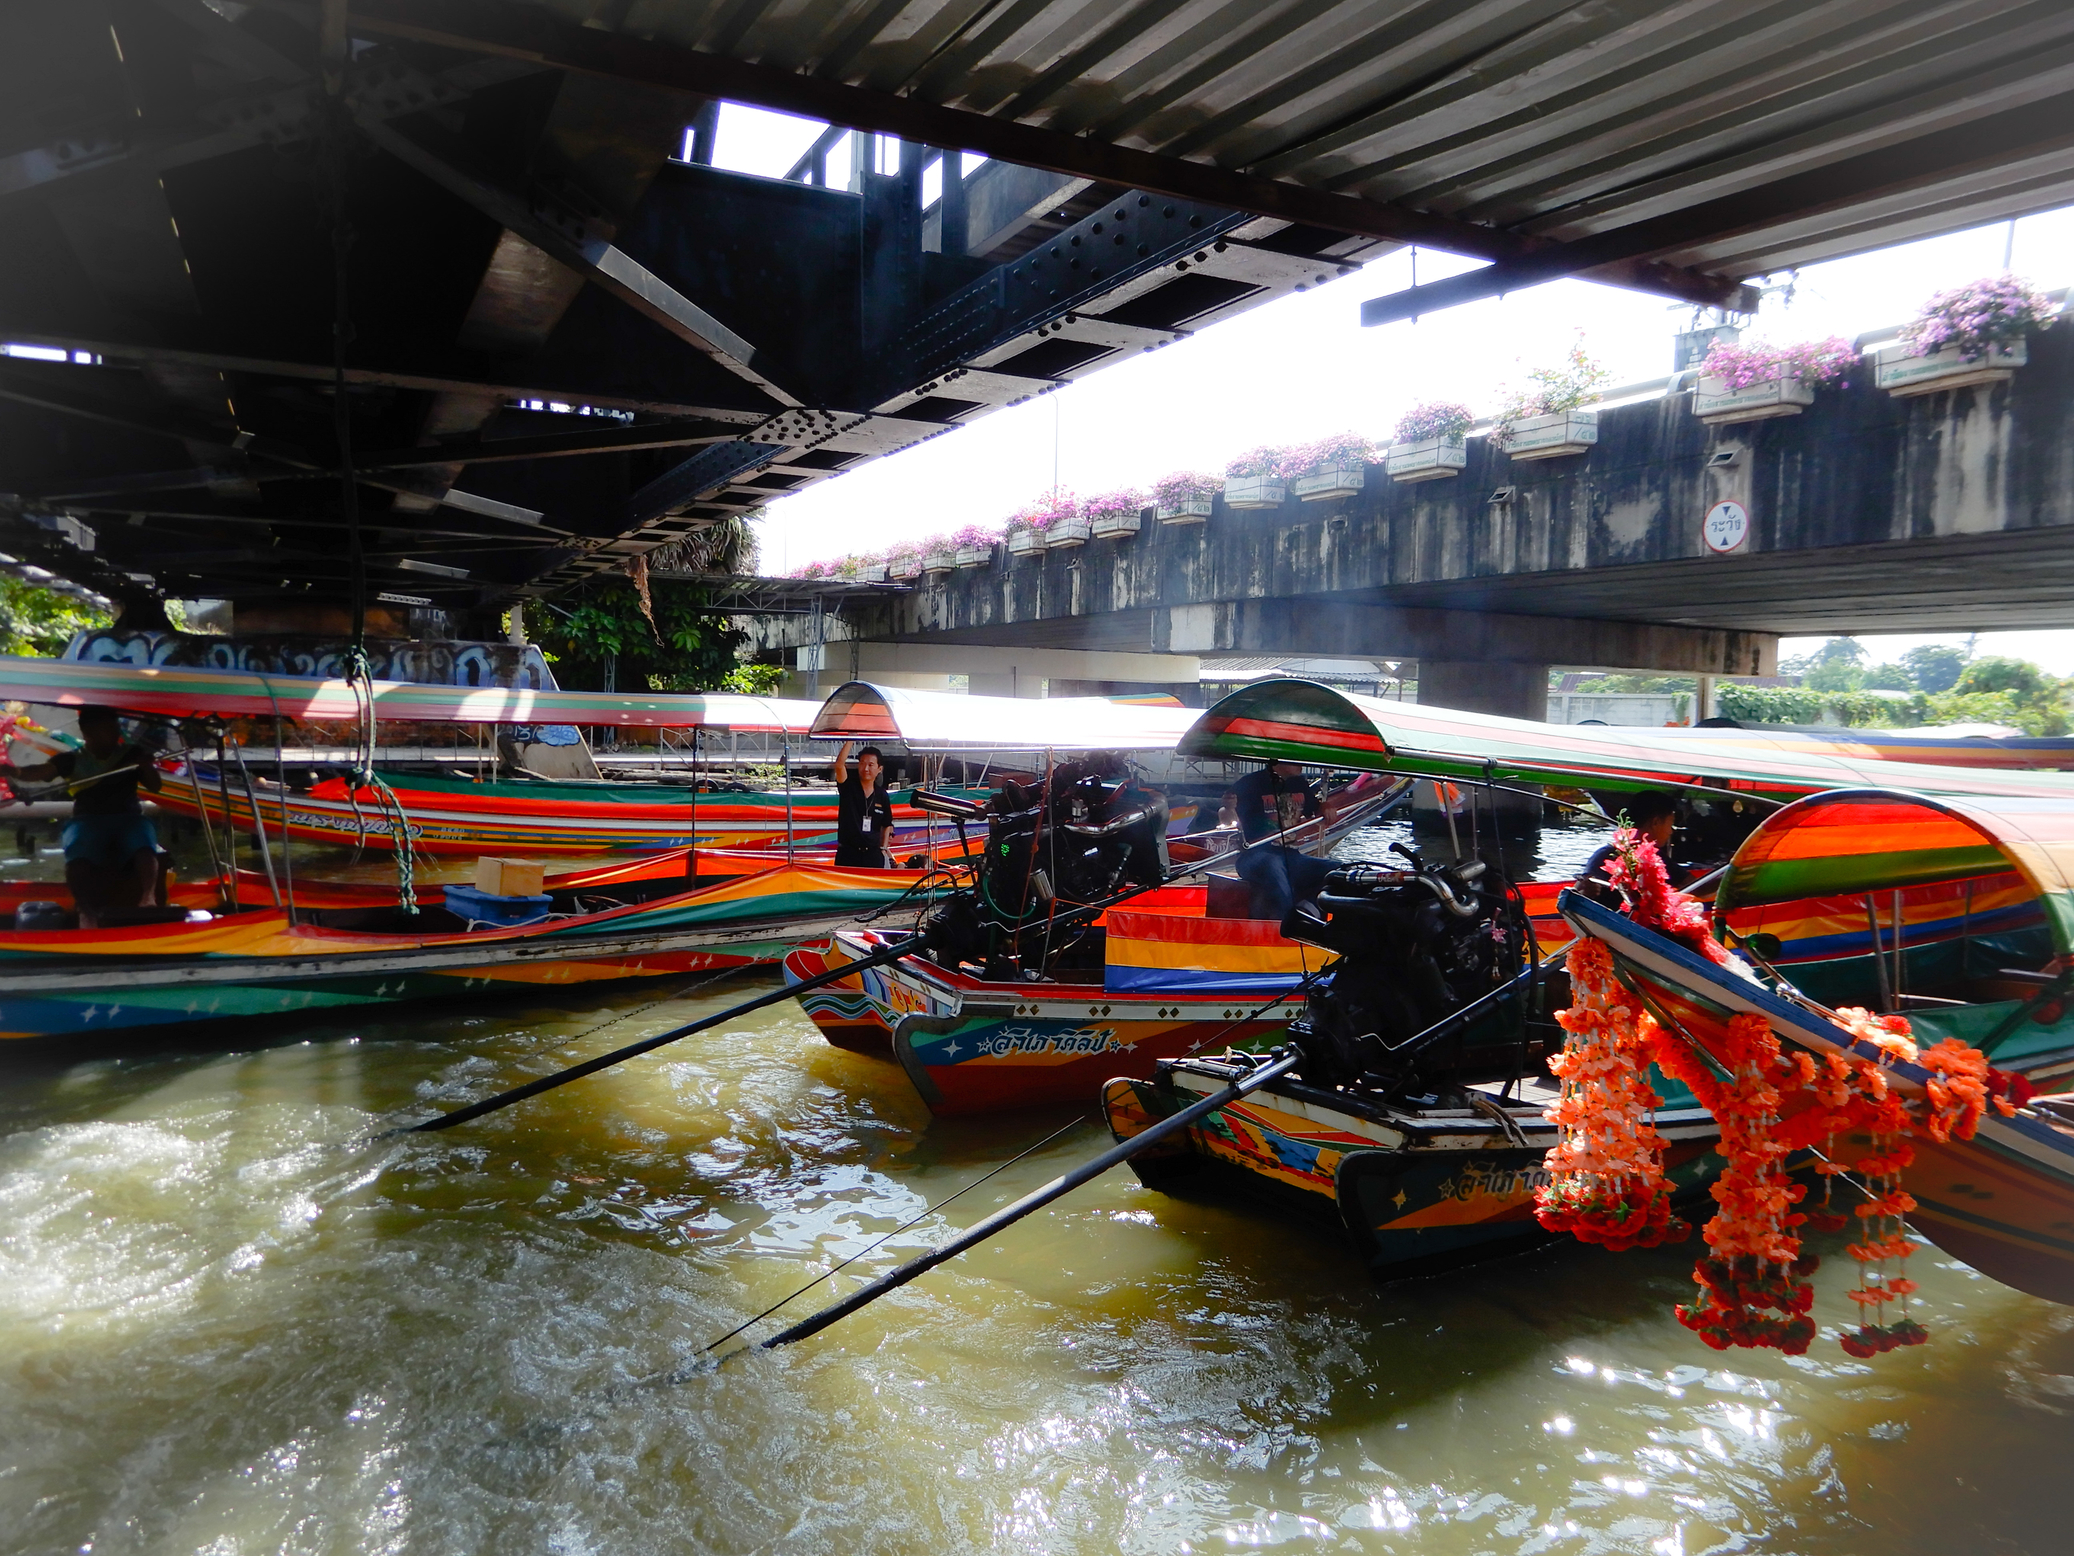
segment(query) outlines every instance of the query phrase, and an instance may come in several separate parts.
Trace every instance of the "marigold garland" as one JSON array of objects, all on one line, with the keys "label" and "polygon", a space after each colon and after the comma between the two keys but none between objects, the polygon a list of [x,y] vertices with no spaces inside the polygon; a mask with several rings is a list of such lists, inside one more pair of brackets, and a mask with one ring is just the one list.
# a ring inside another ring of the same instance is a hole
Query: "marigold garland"
[{"label": "marigold garland", "polygon": [[1561,1099],[1543,1115],[1561,1128],[1561,1141],[1544,1158],[1553,1179],[1536,1193],[1536,1216],[1542,1227],[1620,1250],[1682,1240],[1690,1228],[1671,1215],[1669,1186],[1663,1173],[1663,1141],[1651,1118],[1660,1100],[1646,1083],[1647,1043],[1642,1024],[1654,1026],[1615,979],[1611,955],[1601,942],[1586,936],[1572,945],[1567,958],[1574,1003],[1555,1017],[1568,1035],[1564,1048],[1549,1064],[1562,1083]]},{"label": "marigold garland", "polygon": [[[1732,1017],[1717,1058],[1729,1074],[1723,1079],[1687,1038],[1661,1028],[1617,981],[1608,948],[1589,936],[1574,944],[1567,959],[1575,1003],[1556,1017],[1570,1037],[1550,1067],[1563,1082],[1561,1101],[1545,1115],[1562,1128],[1562,1142],[1546,1156],[1553,1182],[1536,1196],[1541,1225],[1619,1249],[1681,1239],[1688,1228],[1671,1216],[1661,1139],[1650,1118],[1660,1101],[1644,1080],[1650,1062],[1689,1088],[1720,1125],[1719,1151],[1728,1163],[1710,1191],[1719,1208],[1703,1233],[1711,1251],[1694,1268],[1701,1299],[1677,1308],[1677,1318],[1712,1348],[1769,1347],[1801,1355],[1816,1335],[1809,1276],[1819,1260],[1801,1252],[1800,1226],[1838,1231],[1856,1218],[1861,1232],[1847,1250],[1860,1266],[1858,1327],[1839,1336],[1844,1351],[1859,1358],[1928,1340],[1908,1311],[1917,1285],[1900,1273],[1915,1247],[1903,1219],[1916,1203],[1899,1182],[1914,1159],[1913,1135],[1939,1142],[1970,1139],[1988,1105],[2009,1116],[2033,1093],[2024,1078],[1993,1069],[1981,1052],[1950,1037],[1919,1052],[1906,1018],[1845,1007],[1834,1019],[1879,1057],[1784,1051],[1765,1018],[1748,1012]],[[1634,919],[1727,966],[1731,956],[1711,935],[1705,907],[1674,891],[1653,843],[1623,827],[1608,875],[1630,899]],[[1786,1175],[1788,1158],[1814,1148],[1825,1191],[1820,1205],[1800,1210],[1807,1191]],[[1831,1208],[1831,1181],[1849,1170],[1862,1179],[1865,1199],[1849,1217]],[[1893,1063],[1912,1063],[1928,1072],[1923,1098],[1912,1105],[1888,1083]],[[1848,1168],[1834,1159],[1837,1137],[1869,1133],[1872,1148]]]}]

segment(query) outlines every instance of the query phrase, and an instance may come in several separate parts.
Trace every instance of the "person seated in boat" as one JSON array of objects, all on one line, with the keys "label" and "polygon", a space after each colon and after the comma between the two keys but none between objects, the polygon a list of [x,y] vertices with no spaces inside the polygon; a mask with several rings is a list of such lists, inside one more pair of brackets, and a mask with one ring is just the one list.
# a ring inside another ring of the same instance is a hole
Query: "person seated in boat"
[{"label": "person seated in boat", "polygon": [[[1616,804],[1616,815],[1624,814],[1628,823],[1655,845],[1673,887],[1681,887],[1691,880],[1694,873],[1672,862],[1671,841],[1677,822],[1678,802],[1675,796],[1661,791],[1645,791],[1621,798]],[[1608,842],[1593,853],[1579,876],[1579,890],[1609,906],[1621,907],[1625,900],[1608,875],[1608,866],[1619,855],[1616,843]]]},{"label": "person seated in boat", "polygon": [[75,899],[81,928],[97,928],[103,915],[150,906],[155,902],[160,874],[160,855],[155,830],[142,811],[138,787],[157,792],[162,782],[151,751],[123,739],[120,719],[112,709],[87,705],[76,713],[82,749],[57,753],[44,762],[22,766],[0,761],[0,775],[34,780],[64,779],[74,816],[62,833],[67,882]]},{"label": "person seated in boat", "polygon": [[1093,751],[1078,762],[1063,764],[1054,772],[1054,786],[1066,812],[1062,825],[1123,852],[1122,878],[1134,885],[1157,885],[1164,881],[1172,866],[1165,842],[1170,810],[1165,793],[1142,782],[1127,758],[1117,751]]},{"label": "person seated in boat", "polygon": [[1315,784],[1305,779],[1296,765],[1272,758],[1258,771],[1238,780],[1224,797],[1224,807],[1234,815],[1246,846],[1238,856],[1237,872],[1251,892],[1251,918],[1285,921],[1298,902],[1311,900],[1323,889],[1330,865],[1280,841],[1295,825],[1324,814]]},{"label": "person seated in boat", "polygon": [[866,745],[857,753],[857,769],[854,777],[848,768],[852,742],[843,742],[833,766],[838,801],[836,866],[859,868],[891,868],[892,826],[891,802],[884,775],[882,754],[877,746]]}]

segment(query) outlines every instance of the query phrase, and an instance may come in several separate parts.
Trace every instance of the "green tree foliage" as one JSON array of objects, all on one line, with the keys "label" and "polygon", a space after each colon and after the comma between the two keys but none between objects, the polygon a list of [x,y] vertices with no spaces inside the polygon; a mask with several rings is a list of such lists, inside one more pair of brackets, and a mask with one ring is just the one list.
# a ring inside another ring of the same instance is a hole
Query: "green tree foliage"
[{"label": "green tree foliage", "polygon": [[1952,691],[1967,664],[1965,653],[1957,647],[1946,645],[1921,645],[1907,651],[1901,656],[1900,663],[1912,679],[1916,689],[1932,694]]},{"label": "green tree foliage", "polygon": [[763,696],[775,695],[787,674],[782,666],[765,664],[741,664],[727,674],[718,689],[741,694]]},{"label": "green tree foliage", "polygon": [[1995,692],[2011,692],[2021,700],[2035,698],[2052,684],[2052,678],[2031,662],[2004,656],[1990,656],[1971,661],[1958,678],[1954,690],[1964,693]]},{"label": "green tree foliage", "polygon": [[1611,693],[1690,694],[1696,691],[1696,678],[1689,676],[1653,676],[1633,674],[1615,674],[1580,683],[1575,689],[1579,693],[1602,694]]},{"label": "green tree foliage", "polygon": [[1877,664],[1865,670],[1862,677],[1862,689],[1869,690],[1911,692],[1919,689],[1918,683],[1904,664]]},{"label": "green tree foliage", "polygon": [[0,650],[11,656],[57,657],[77,632],[110,627],[113,617],[75,597],[38,586],[15,576],[0,575]]},{"label": "green tree foliage", "polygon": [[606,574],[551,602],[538,614],[528,611],[528,630],[555,664],[557,682],[575,689],[602,689],[607,656],[615,658],[615,685],[618,690],[695,691],[719,688],[737,668],[736,655],[746,636],[706,605],[703,591],[695,585],[658,581],[651,584],[654,625],[642,613],[639,596],[631,578]]}]

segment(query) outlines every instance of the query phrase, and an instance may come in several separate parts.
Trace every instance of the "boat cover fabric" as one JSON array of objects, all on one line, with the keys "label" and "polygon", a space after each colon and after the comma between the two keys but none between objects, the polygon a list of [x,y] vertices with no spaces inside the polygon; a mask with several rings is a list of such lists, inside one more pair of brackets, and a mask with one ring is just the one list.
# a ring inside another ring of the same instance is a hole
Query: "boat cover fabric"
[{"label": "boat cover fabric", "polygon": [[903,744],[910,751],[1003,751],[1171,750],[1199,716],[1199,709],[1117,702],[1102,698],[1011,699],[888,687],[860,681],[846,683],[830,695],[813,721],[811,732],[815,738]]},{"label": "boat cover fabric", "polygon": [[1597,789],[1640,790],[1666,784],[1707,784],[1731,792],[1786,798],[1837,788],[1881,787],[1937,794],[2074,798],[2074,775],[2050,772],[1999,771],[1861,759],[1831,751],[1757,747],[1673,738],[1667,732],[1612,726],[1559,725],[1372,698],[1305,681],[1277,678],[1236,691],[1204,712],[1176,749],[1184,756],[1291,760],[1347,768],[1394,771],[1435,778],[1565,783]]},{"label": "boat cover fabric", "polygon": [[1842,790],[1806,798],[1767,817],[1738,850],[1721,889],[1718,904],[1726,913],[1763,904],[1899,890],[1937,883],[1975,882],[1975,904],[2009,907],[2006,874],[2013,870],[2023,879],[2023,896],[2036,896],[2059,954],[2074,952],[2074,799],[1933,796],[1886,790]]},{"label": "boat cover fabric", "polygon": [[[176,717],[211,715],[353,721],[364,715],[365,699],[347,680],[169,666],[96,663],[0,656],[0,700],[69,707],[98,703],[129,712]],[[503,724],[575,725],[662,728],[723,728],[752,732],[806,733],[821,705],[811,701],[730,694],[603,693],[565,690],[450,686],[375,680],[374,713],[379,720]]]}]

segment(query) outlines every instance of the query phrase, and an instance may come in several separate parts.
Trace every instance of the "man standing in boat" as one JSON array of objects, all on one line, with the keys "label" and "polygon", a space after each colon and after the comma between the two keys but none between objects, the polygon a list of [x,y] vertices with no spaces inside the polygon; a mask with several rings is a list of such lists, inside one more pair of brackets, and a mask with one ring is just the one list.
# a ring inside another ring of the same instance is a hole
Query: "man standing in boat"
[{"label": "man standing in boat", "polygon": [[67,883],[72,892],[82,928],[97,928],[102,915],[151,905],[156,897],[159,841],[138,800],[138,785],[157,793],[162,783],[151,752],[123,740],[119,716],[107,707],[84,706],[76,714],[83,749],[57,753],[45,762],[22,766],[0,761],[0,775],[32,780],[63,779],[74,814],[62,833]]},{"label": "man standing in boat", "polygon": [[834,764],[838,804],[836,865],[857,868],[891,868],[892,816],[890,796],[885,784],[882,754],[876,746],[865,745],[858,753],[856,776],[849,774],[850,742],[843,742]]},{"label": "man standing in boat", "polygon": [[1246,847],[1237,858],[1237,873],[1251,891],[1251,917],[1285,920],[1297,902],[1312,899],[1323,889],[1330,865],[1280,841],[1294,827],[1323,813],[1315,784],[1303,778],[1297,765],[1271,759],[1258,771],[1240,779],[1224,797],[1224,808],[1236,817]]},{"label": "man standing in boat", "polygon": [[[1678,889],[1693,879],[1693,872],[1672,862],[1670,850],[1677,819],[1678,800],[1670,793],[1651,790],[1630,795],[1617,802],[1601,801],[1603,808],[1613,808],[1638,834],[1652,842],[1665,866],[1670,885]],[[1608,867],[1619,854],[1618,845],[1608,842],[1593,853],[1580,875],[1579,886],[1587,895],[1609,906],[1620,907],[1625,900],[1608,875]]]}]

